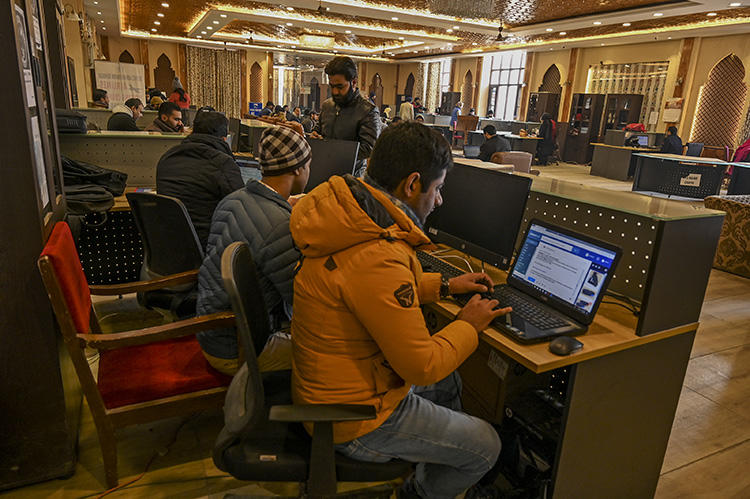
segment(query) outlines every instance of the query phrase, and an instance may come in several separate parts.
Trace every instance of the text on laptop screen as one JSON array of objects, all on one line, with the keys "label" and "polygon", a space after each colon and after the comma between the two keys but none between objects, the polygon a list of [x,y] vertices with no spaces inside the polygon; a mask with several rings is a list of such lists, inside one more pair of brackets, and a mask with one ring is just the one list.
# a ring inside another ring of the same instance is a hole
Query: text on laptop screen
[{"label": "text on laptop screen", "polygon": [[605,278],[610,271],[616,254],[608,250],[541,226],[534,224],[530,228],[513,269],[513,276],[523,281],[545,295],[554,297],[570,304],[583,313],[589,313],[602,290]]}]

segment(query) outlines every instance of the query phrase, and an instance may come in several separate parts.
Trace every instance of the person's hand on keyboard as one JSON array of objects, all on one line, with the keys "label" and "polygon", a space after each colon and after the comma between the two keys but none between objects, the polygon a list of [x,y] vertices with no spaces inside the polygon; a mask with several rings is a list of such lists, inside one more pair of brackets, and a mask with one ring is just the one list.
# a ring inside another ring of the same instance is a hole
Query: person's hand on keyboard
[{"label": "person's hand on keyboard", "polygon": [[499,303],[497,300],[490,300],[484,299],[479,295],[474,295],[458,314],[456,320],[462,320],[470,324],[479,332],[487,328],[492,321],[496,318],[506,314],[512,311],[512,307],[500,308],[496,308]]},{"label": "person's hand on keyboard", "polygon": [[485,273],[481,272],[482,273],[468,273],[449,279],[450,294],[483,293],[491,292],[494,286],[494,284],[489,276]]}]

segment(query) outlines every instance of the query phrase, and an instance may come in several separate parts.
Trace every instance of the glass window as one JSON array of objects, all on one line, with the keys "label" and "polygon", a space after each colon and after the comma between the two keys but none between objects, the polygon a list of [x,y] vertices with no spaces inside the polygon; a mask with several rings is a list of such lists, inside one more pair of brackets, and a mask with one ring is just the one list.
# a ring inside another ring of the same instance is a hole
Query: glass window
[{"label": "glass window", "polygon": [[525,73],[526,53],[522,51],[514,51],[490,56],[490,80],[489,97],[486,110],[493,110],[497,119],[502,120],[513,120],[517,118],[519,110],[521,90]]}]

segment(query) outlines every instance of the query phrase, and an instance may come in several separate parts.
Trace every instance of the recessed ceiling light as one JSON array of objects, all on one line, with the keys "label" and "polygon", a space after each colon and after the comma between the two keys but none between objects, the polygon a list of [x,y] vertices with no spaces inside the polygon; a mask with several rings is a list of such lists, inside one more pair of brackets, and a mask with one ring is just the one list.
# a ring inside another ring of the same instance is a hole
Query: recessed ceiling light
[{"label": "recessed ceiling light", "polygon": [[167,8],[169,7],[169,4],[165,2],[164,2],[160,4],[164,7]]},{"label": "recessed ceiling light", "polygon": [[157,16],[160,17],[164,17],[164,14],[162,13],[157,13]]},{"label": "recessed ceiling light", "polygon": [[595,21],[594,20],[593,25],[600,25],[603,23],[600,21]]},{"label": "recessed ceiling light", "polygon": [[326,11],[330,11],[330,7],[326,7],[325,9]]},{"label": "recessed ceiling light", "polygon": [[208,33],[205,31],[201,31],[201,34],[205,34],[204,35]]},{"label": "recessed ceiling light", "polygon": [[211,30],[214,29],[210,26],[207,26],[206,28],[207,30]]},{"label": "recessed ceiling light", "polygon": [[623,23],[622,26],[627,27],[631,26],[631,23],[627,22],[625,23]]},{"label": "recessed ceiling light", "polygon": [[397,38],[402,41],[404,40],[404,37],[402,36]]},{"label": "recessed ceiling light", "polygon": [[460,28],[460,26],[453,26],[452,28],[455,30],[459,30]]},{"label": "recessed ceiling light", "polygon": [[346,30],[345,32],[346,34],[350,34],[352,33],[351,30]]},{"label": "recessed ceiling light", "polygon": [[449,28],[447,29],[446,30],[447,33],[452,33],[453,31],[453,29]]},{"label": "recessed ceiling light", "polygon": [[728,5],[731,7],[737,7],[741,6],[741,3],[739,2],[733,2]]},{"label": "recessed ceiling light", "polygon": [[160,25],[160,21],[154,21],[155,26],[156,25]]},{"label": "recessed ceiling light", "polygon": [[293,23],[289,22],[288,23],[287,21],[286,26],[293,26]]},{"label": "recessed ceiling light", "polygon": [[475,46],[477,45],[477,42],[472,42],[472,45]]},{"label": "recessed ceiling light", "polygon": [[98,15],[102,15],[102,14],[99,10],[97,13]]},{"label": "recessed ceiling light", "polygon": [[94,3],[93,1],[94,5],[98,5],[98,1],[94,1]]},{"label": "recessed ceiling light", "polygon": [[290,6],[285,8],[287,9],[286,10],[290,11],[294,11],[294,8]]},{"label": "recessed ceiling light", "polygon": [[711,17],[716,16],[717,16],[717,13],[715,12],[711,12],[707,13],[707,16]]},{"label": "recessed ceiling light", "polygon": [[397,21],[400,19],[397,17],[392,17],[391,20],[393,21]]},{"label": "recessed ceiling light", "polygon": [[332,52],[337,53],[338,53],[338,50],[335,50]]},{"label": "recessed ceiling light", "polygon": [[561,36],[564,36],[568,33],[564,31],[560,31],[562,32],[559,32],[560,37]]},{"label": "recessed ceiling light", "polygon": [[219,21],[214,20],[213,23],[214,24],[219,24]]},{"label": "recessed ceiling light", "polygon": [[668,36],[667,39],[670,40],[673,38],[670,36]]},{"label": "recessed ceiling light", "polygon": [[600,46],[604,46],[605,44],[604,43],[600,43]]},{"label": "recessed ceiling light", "polygon": [[292,45],[291,47],[292,49],[296,49],[298,47],[296,45]]},{"label": "recessed ceiling light", "polygon": [[555,49],[551,48],[549,50],[551,51]]},{"label": "recessed ceiling light", "polygon": [[663,16],[663,13],[659,12],[653,14],[654,17],[659,17]]},{"label": "recessed ceiling light", "polygon": [[196,38],[200,38],[199,39],[203,37],[201,35],[197,35]]},{"label": "recessed ceiling light", "polygon": [[549,32],[555,31],[552,29],[554,28],[548,28],[544,31]]},{"label": "recessed ceiling light", "polygon": [[105,30],[106,30],[106,27],[103,27],[100,29]]},{"label": "recessed ceiling light", "polygon": [[225,18],[227,18],[227,15],[225,14],[220,14],[220,17]]},{"label": "recessed ceiling light", "polygon": [[152,32],[156,32],[158,30],[156,28],[152,28],[151,30]]}]

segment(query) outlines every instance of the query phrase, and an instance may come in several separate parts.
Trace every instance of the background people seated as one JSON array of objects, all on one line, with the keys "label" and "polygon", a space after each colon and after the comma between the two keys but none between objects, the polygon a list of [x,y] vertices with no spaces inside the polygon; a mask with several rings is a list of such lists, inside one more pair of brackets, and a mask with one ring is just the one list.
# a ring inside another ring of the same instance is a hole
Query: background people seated
[{"label": "background people seated", "polygon": [[173,91],[168,100],[169,101],[177,104],[180,108],[184,110],[190,107],[191,100],[189,94],[184,90],[182,85],[179,79],[179,77],[175,77],[173,84]]},{"label": "background people seated", "polygon": [[[224,289],[221,274],[221,257],[227,246],[236,241],[242,241],[248,244],[256,266],[264,293],[263,298],[272,318],[272,324],[277,332],[270,338],[264,339],[266,347],[259,353],[258,362],[261,371],[291,369],[291,346],[288,328],[292,310],[294,272],[299,258],[299,251],[295,248],[289,229],[289,220],[292,208],[287,199],[303,192],[310,174],[311,150],[297,123],[297,132],[288,126],[272,126],[263,131],[259,145],[259,156],[263,177],[261,181],[250,180],[245,187],[230,194],[219,203],[213,215],[206,253],[199,275],[197,310],[199,314],[207,314],[230,309],[229,299]],[[234,329],[201,332],[197,336],[207,359],[212,366],[223,373],[232,375],[239,369],[237,335]]]},{"label": "background people seated", "polygon": [[232,155],[230,147],[226,140],[228,132],[228,119],[220,113],[212,111],[204,111],[196,114],[192,133],[179,144],[166,152],[158,162],[156,172],[156,187],[159,194],[176,197],[182,201],[186,207],[202,246],[206,248],[211,218],[218,202],[232,192],[245,186],[240,171]]},{"label": "background people seated", "polygon": [[93,92],[93,106],[98,108],[102,108],[109,109],[109,99],[107,91],[102,89],[95,89]]},{"label": "background people seated", "polygon": [[146,131],[171,132],[182,132],[184,128],[182,121],[182,111],[177,105],[171,102],[163,102],[158,109],[158,115],[151,124],[146,127]]},{"label": "background people seated", "polygon": [[135,122],[142,116],[143,104],[141,100],[137,98],[132,98],[125,101],[124,105],[116,105],[113,109],[113,113],[108,120],[107,125],[107,129],[111,131],[140,131]]},{"label": "background people seated", "polygon": [[667,130],[667,134],[661,147],[660,152],[670,154],[683,155],[683,144],[681,138],[677,134],[677,128],[674,126],[670,126]]},{"label": "background people seated", "polygon": [[481,146],[478,158],[483,161],[489,162],[493,154],[497,152],[503,152],[510,151],[511,147],[509,141],[504,137],[497,135],[496,128],[492,125],[488,125],[483,128],[483,133],[486,141]]}]

